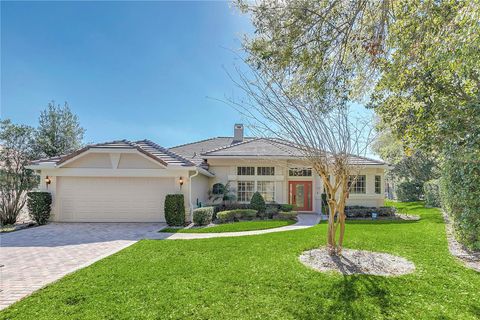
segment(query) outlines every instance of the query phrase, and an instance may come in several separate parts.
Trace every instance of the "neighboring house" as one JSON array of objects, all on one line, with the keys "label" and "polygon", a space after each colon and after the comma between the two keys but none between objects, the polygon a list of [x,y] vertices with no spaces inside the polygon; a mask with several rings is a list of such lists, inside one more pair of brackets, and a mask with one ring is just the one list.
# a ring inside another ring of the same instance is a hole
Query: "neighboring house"
[{"label": "neighboring house", "polygon": [[[302,163],[299,152],[290,144],[272,139],[243,137],[243,125],[235,124],[233,137],[217,137],[166,149],[148,140],[133,142],[125,140],[91,145],[66,156],[37,160],[28,167],[39,172],[42,178],[41,189],[50,191],[54,198],[52,217],[53,221],[86,222],[165,222],[163,210],[165,195],[173,193],[185,194],[185,204],[187,211],[209,202],[208,191],[217,183],[230,183],[236,194],[238,202],[248,202],[255,191],[259,191],[267,202],[294,203],[299,211],[321,212],[321,196],[323,189],[321,179],[312,169]],[[363,168],[355,184],[351,189],[348,205],[382,206],[384,201],[384,169],[388,166],[381,161],[355,156],[355,160]]]}]

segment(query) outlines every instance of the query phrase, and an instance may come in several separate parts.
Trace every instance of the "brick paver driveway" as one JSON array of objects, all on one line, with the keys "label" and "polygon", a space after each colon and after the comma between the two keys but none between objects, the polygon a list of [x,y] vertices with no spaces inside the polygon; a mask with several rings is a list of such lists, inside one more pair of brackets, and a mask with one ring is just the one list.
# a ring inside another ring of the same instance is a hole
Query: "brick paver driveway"
[{"label": "brick paver driveway", "polygon": [[141,239],[152,237],[164,225],[160,224],[134,223],[52,223],[45,226],[37,227],[0,235],[0,310],[22,298],[69,273],[93,263],[126,247]]}]

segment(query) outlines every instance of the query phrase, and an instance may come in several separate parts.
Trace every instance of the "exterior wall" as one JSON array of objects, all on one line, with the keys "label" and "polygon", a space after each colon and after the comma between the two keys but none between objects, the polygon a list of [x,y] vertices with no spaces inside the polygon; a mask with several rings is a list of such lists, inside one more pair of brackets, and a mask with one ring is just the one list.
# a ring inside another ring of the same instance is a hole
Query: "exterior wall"
[{"label": "exterior wall", "polygon": [[143,157],[136,154],[121,154],[118,164],[118,169],[156,169],[160,166],[158,164],[144,158]]},{"label": "exterior wall", "polygon": [[83,156],[69,163],[64,166],[66,168],[111,168],[112,164],[108,153],[91,153]]},{"label": "exterior wall", "polygon": [[210,184],[209,183],[209,178],[203,175],[198,175],[192,178],[192,201],[193,209],[198,207],[201,202],[202,206],[208,203],[208,192]]},{"label": "exterior wall", "polygon": [[[288,172],[288,167],[304,167],[305,165],[299,162],[283,160],[265,160],[249,161],[241,159],[209,159],[210,171],[216,174],[214,178],[209,179],[209,189],[216,183],[225,183],[230,182],[232,189],[237,190],[236,181],[275,181],[275,202],[280,203],[288,203],[288,198],[289,194],[288,185],[289,181],[312,181],[312,204],[314,212],[321,212],[321,196],[323,192],[323,184],[320,177],[314,173],[312,177],[289,177]],[[378,207],[384,205],[384,169],[381,167],[375,167],[371,166],[364,169],[359,173],[366,176],[366,194],[351,194],[346,205],[356,205]],[[237,166],[275,166],[275,176],[251,176],[237,175]],[[380,194],[375,194],[375,175],[381,175],[381,190]]]}]

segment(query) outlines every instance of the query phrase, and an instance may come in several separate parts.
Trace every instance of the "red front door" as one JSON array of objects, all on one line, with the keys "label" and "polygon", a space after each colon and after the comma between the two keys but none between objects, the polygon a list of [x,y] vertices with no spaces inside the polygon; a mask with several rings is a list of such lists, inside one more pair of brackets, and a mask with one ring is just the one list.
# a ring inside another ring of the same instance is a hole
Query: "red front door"
[{"label": "red front door", "polygon": [[289,204],[293,204],[295,206],[295,210],[300,211],[312,211],[312,181],[289,181]]}]

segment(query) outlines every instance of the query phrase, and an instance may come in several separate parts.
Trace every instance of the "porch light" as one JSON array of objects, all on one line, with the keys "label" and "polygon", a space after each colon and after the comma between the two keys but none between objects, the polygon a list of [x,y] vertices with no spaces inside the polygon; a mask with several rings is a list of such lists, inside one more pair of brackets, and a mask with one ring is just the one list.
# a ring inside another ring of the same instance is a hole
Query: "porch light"
[{"label": "porch light", "polygon": [[184,177],[180,177],[179,180],[180,187],[181,185],[182,187],[184,183],[183,178]]},{"label": "porch light", "polygon": [[48,189],[48,185],[51,184],[51,180],[49,176],[46,176],[44,180],[47,187]]}]

